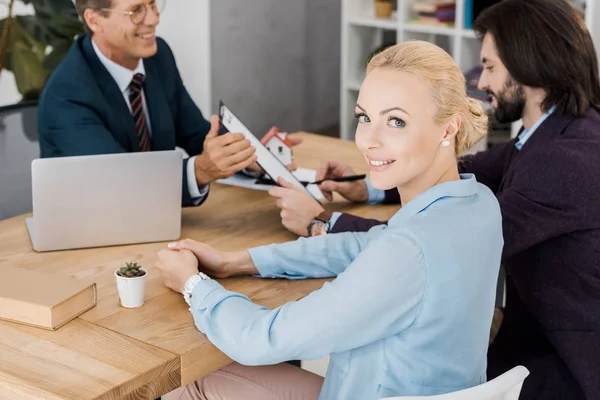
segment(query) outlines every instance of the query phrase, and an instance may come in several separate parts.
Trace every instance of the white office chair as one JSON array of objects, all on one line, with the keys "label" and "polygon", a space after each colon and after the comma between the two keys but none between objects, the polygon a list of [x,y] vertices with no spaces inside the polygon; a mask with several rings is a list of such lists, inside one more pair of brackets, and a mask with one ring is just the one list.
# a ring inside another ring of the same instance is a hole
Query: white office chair
[{"label": "white office chair", "polygon": [[467,389],[445,394],[432,396],[425,396],[393,397],[380,400],[518,400],[524,380],[529,374],[528,369],[522,366],[517,366],[494,379],[483,384]]}]

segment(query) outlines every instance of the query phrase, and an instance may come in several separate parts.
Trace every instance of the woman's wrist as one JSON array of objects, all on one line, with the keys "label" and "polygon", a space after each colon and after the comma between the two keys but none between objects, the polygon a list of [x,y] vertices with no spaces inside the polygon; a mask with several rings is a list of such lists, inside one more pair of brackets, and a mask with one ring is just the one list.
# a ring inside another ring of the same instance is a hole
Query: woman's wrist
[{"label": "woman's wrist", "polygon": [[225,265],[225,269],[229,276],[254,275],[259,273],[248,251],[241,251],[239,252],[232,252],[227,255]]}]

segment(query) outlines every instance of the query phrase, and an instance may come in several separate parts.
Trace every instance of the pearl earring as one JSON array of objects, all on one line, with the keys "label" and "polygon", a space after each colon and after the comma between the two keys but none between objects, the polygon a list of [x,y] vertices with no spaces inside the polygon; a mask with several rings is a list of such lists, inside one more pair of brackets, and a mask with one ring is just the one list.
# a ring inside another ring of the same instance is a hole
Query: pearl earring
[{"label": "pearl earring", "polygon": [[445,140],[440,144],[444,147],[448,147],[450,145],[450,141],[446,140]]}]

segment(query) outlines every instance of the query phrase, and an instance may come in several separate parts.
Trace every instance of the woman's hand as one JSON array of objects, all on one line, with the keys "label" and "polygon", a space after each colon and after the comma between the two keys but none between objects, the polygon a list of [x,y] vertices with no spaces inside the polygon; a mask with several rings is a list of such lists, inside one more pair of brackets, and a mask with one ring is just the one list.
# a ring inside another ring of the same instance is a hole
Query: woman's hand
[{"label": "woman's hand", "polygon": [[269,189],[269,195],[277,198],[276,203],[281,210],[281,214],[282,223],[288,230],[301,236],[308,236],[308,232],[307,227],[314,218],[325,210],[315,199],[305,192],[284,179],[280,177],[278,181],[280,186],[274,186]]},{"label": "woman's hand", "polygon": [[192,252],[187,250],[176,251],[168,250],[159,251],[156,267],[165,286],[179,293],[183,293],[185,282],[192,276],[198,273],[198,260]]},{"label": "woman's hand", "polygon": [[199,269],[209,275],[216,278],[226,278],[238,275],[248,275],[257,274],[258,272],[248,252],[247,251],[235,252],[222,252],[207,244],[201,243],[190,239],[186,239],[181,241],[169,244],[170,251],[190,251],[197,259]]}]

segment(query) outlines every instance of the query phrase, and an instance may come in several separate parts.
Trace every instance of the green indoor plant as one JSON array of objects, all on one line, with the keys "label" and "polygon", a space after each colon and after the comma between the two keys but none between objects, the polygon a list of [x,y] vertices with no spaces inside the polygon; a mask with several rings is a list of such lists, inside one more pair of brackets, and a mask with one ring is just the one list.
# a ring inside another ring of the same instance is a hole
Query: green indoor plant
[{"label": "green indoor plant", "polygon": [[127,262],[125,266],[116,271],[116,275],[127,278],[144,276],[146,272],[144,270],[137,262]]},{"label": "green indoor plant", "polygon": [[127,262],[126,264],[113,272],[116,278],[117,288],[121,305],[126,308],[135,308],[140,307],[144,304],[146,280],[148,273],[148,271],[136,262]]},{"label": "green indoor plant", "polygon": [[[0,75],[3,69],[13,72],[18,90],[25,100],[36,100],[48,76],[62,60],[68,51],[76,36],[83,33],[83,26],[78,16],[72,0],[0,0],[0,5],[8,5],[8,16],[0,21]],[[13,10],[16,1],[33,6],[34,15],[14,15]]]}]

